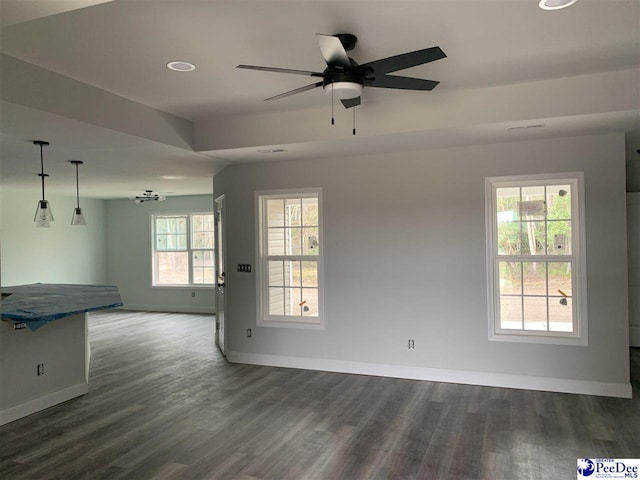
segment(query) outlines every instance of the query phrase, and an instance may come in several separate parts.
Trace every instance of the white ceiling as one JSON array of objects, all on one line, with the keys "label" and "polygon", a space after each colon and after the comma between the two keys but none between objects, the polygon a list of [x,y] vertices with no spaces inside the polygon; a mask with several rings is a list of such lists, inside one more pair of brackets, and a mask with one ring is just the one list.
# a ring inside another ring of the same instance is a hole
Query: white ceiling
[{"label": "white ceiling", "polygon": [[[74,171],[67,159],[85,160],[81,173],[87,196],[122,199],[147,188],[177,194],[211,192],[211,176],[228,162],[341,156],[542,137],[640,129],[638,90],[628,84],[640,85],[640,0],[580,0],[569,9],[553,12],[541,11],[536,0],[424,0],[420,1],[324,0],[273,1],[269,0],[117,0],[109,2],[60,0],[2,1],[1,53],[20,61],[25,74],[6,72],[2,88],[2,186],[38,187],[38,149],[28,142],[38,137],[52,143],[44,153],[49,189],[68,192],[74,181]],[[320,89],[268,103],[264,98],[314,82],[307,77],[236,69],[239,63],[319,71],[325,69],[314,33],[355,33],[360,40],[350,55],[360,63],[439,44],[449,58],[408,70],[402,74],[441,81],[433,92],[413,92],[366,88],[357,111],[358,136],[351,137],[351,113],[336,105],[337,126],[329,127],[331,104]],[[193,133],[182,142],[161,131],[163,119]],[[166,62],[183,59],[197,65],[194,72],[178,73],[166,69]],[[286,150],[282,155],[256,152],[274,146]],[[508,126],[542,124],[542,128],[507,130]]]}]

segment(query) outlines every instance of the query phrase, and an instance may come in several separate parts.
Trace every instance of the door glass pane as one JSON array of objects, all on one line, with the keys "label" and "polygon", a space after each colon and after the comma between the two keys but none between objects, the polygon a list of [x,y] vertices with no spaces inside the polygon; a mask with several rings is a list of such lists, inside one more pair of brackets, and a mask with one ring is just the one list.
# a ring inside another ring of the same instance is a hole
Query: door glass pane
[{"label": "door glass pane", "polygon": [[551,220],[568,220],[572,218],[571,213],[571,185],[553,185],[547,187],[547,203],[548,207],[547,218]]},{"label": "door glass pane", "polygon": [[526,295],[547,295],[546,272],[546,263],[542,262],[522,262],[523,274],[523,279],[524,283],[523,288],[523,293]]},{"label": "door glass pane", "polygon": [[180,285],[189,284],[189,261],[187,252],[156,252],[156,284]]},{"label": "door glass pane", "polygon": [[547,297],[528,297],[523,297],[524,309],[524,318],[525,330],[530,330],[547,331]]}]

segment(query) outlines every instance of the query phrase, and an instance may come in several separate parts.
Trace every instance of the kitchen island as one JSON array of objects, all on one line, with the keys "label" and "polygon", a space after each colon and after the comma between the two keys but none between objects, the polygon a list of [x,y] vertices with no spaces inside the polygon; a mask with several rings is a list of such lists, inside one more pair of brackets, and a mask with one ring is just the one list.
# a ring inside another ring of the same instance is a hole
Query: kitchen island
[{"label": "kitchen island", "polygon": [[10,422],[65,401],[87,393],[90,352],[90,346],[88,341],[87,312],[121,306],[122,302],[117,287],[97,285],[45,284],[32,284],[2,288],[0,335],[0,425]]}]

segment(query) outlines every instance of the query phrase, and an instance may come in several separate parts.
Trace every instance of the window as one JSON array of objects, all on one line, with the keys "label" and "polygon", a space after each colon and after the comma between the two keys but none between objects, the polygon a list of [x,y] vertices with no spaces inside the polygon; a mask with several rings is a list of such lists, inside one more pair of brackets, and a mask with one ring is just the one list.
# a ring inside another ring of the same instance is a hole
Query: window
[{"label": "window", "polygon": [[153,258],[153,286],[209,286],[214,284],[214,217],[212,213],[205,212],[201,213],[169,214],[152,214]]},{"label": "window", "polygon": [[487,240],[490,339],[497,340],[587,345],[585,252],[583,179],[582,174],[565,174],[490,178],[486,181]]},{"label": "window", "polygon": [[267,326],[314,328],[323,328],[322,305],[322,262],[321,191],[316,189],[291,192],[257,192],[259,267],[259,310],[258,325]]}]

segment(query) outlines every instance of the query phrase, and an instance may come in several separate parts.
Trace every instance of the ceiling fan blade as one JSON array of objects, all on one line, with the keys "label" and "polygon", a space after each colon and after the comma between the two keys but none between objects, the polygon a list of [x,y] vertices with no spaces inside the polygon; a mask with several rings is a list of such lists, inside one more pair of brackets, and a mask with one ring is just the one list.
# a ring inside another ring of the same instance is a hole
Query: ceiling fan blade
[{"label": "ceiling fan blade", "polygon": [[344,47],[338,37],[331,35],[321,34],[317,33],[318,42],[323,57],[328,66],[341,66],[345,68],[351,68],[351,63]]},{"label": "ceiling fan blade", "polygon": [[341,99],[341,101],[345,108],[351,108],[357,106],[361,104],[361,96],[350,99]]},{"label": "ceiling fan blade", "polygon": [[366,63],[360,66],[362,68],[371,68],[376,76],[378,75],[405,69],[427,63],[444,58],[446,58],[446,54],[438,46],[406,53]]},{"label": "ceiling fan blade", "polygon": [[399,76],[387,75],[377,75],[375,79],[371,80],[364,79],[364,85],[368,87],[414,90],[431,90],[436,87],[439,83],[438,81],[419,79]]},{"label": "ceiling fan blade", "polygon": [[287,97],[299,93],[310,90],[323,85],[323,82],[317,82],[312,84],[295,89],[275,96],[271,97],[265,99],[265,101],[274,100]]},{"label": "ceiling fan blade", "polygon": [[323,77],[323,73],[303,70],[289,69],[273,67],[269,67],[249,65],[244,65],[240,64],[236,68],[255,70],[281,73],[285,73],[302,75],[316,77]]}]

